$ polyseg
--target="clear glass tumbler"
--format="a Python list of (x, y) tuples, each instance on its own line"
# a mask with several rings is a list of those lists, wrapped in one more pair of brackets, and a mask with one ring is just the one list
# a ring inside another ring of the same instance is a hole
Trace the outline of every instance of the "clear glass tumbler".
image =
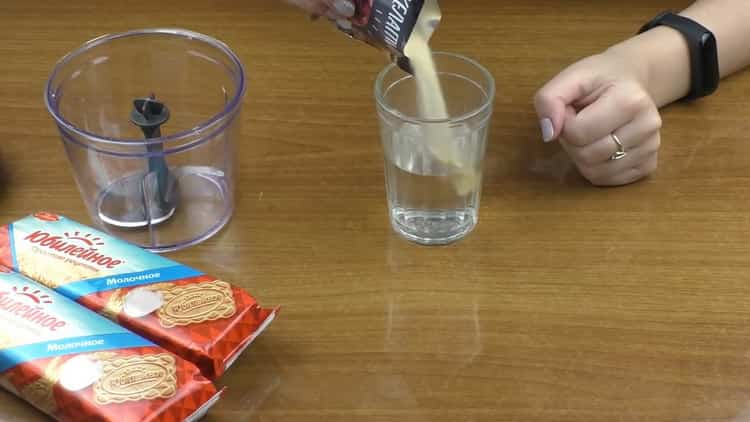
[(388, 65), (378, 76), (375, 85), (375, 95), (379, 117), (385, 160), (386, 191), (391, 224), (395, 231), (409, 240), (425, 245), (439, 245), (451, 243), (464, 237), (473, 230), (477, 223), (481, 195), (483, 163), (495, 89), (494, 79), (490, 73), (477, 62), (456, 54), (436, 52), (434, 58), (448, 112), (448, 119), (426, 119), (418, 117), (417, 88), (414, 77), (393, 64)]
[(49, 112), (57, 125), (80, 192), (95, 225), (107, 232), (155, 252), (168, 252), (198, 243), (217, 233), (231, 218), (234, 200), (234, 159), (233, 144), (240, 133), (240, 116), (245, 87), (245, 74), (239, 58), (223, 43), (202, 34), (180, 29), (145, 29), (105, 36), (89, 41), (60, 60), (54, 69), (46, 85), (45, 100)]

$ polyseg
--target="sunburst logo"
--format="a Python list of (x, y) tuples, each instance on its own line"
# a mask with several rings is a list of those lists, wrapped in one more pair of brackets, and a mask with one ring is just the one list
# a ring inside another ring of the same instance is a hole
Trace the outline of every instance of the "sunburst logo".
[(76, 231), (63, 232), (62, 234), (53, 234), (42, 230), (38, 230), (25, 236), (22, 240), (32, 244), (36, 244), (47, 249), (55, 251), (57, 253), (77, 258), (86, 262), (94, 263), (99, 266), (112, 269), (124, 262), (122, 259), (116, 259), (99, 251), (99, 247), (103, 246), (104, 242), (102, 238), (93, 234)]
[(13, 284), (9, 290), (0, 290), (0, 312), (4, 313), (2, 319), (10, 322), (14, 321), (22, 323), (26, 325), (30, 324), (53, 331), (64, 328), (68, 323), (61, 316), (56, 314), (56, 306), (53, 301), (53, 298), (40, 289), (25, 284), (17, 285)]
[(12, 290), (17, 296), (21, 296), (27, 298), (37, 304), (52, 304), (53, 302), (51, 297), (38, 289), (29, 288), (27, 285), (19, 289), (17, 286), (13, 286)]
[(103, 246), (104, 244), (101, 238), (97, 236), (90, 234), (82, 234), (78, 231), (72, 232), (74, 233), (66, 232), (65, 231), (64, 236), (69, 240), (74, 241), (78, 241), (85, 244), (90, 247), (99, 246)]

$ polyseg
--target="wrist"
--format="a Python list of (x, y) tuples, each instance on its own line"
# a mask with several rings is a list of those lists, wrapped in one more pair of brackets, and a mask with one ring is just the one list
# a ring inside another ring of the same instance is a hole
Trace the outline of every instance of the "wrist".
[(624, 41), (610, 48), (608, 52), (621, 56), (625, 62), (629, 63), (639, 82), (659, 107), (670, 103), (684, 97), (689, 93), (691, 84), (690, 77), (690, 55), (689, 48), (685, 39), (677, 30), (664, 26), (660, 26)]
[(644, 60), (642, 50), (629, 40), (613, 45), (601, 54), (608, 59), (617, 69), (616, 73), (620, 78), (624, 78), (635, 82), (651, 95), (650, 87), (652, 76), (651, 68), (648, 60)]

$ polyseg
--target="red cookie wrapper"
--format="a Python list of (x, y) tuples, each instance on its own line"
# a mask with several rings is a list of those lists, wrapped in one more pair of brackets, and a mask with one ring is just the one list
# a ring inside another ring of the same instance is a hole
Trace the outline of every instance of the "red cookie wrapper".
[(58, 421), (129, 422), (154, 421), (173, 422), (198, 420), (219, 398), (221, 393), (203, 376), (195, 365), (136, 335), (64, 297), (16, 273), (0, 268), (0, 326), (0, 385), (20, 397)]
[(41, 212), (0, 228), (0, 264), (5, 265), (107, 317), (175, 354), (196, 364), (207, 378), (214, 379), (222, 375), (241, 353), (274, 319), (277, 309), (262, 308), (248, 292), (229, 283), (140, 248), (97, 230), (52, 213)]

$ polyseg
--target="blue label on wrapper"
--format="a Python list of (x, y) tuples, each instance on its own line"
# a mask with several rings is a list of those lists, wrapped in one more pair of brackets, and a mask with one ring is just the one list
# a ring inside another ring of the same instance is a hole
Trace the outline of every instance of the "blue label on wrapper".
[(15, 250), (14, 233), (13, 226), (9, 224), (9, 236), (8, 234), (9, 240), (9, 245), (11, 253), (12, 259), (12, 264), (13, 268), (17, 268), (17, 263), (16, 254), (12, 252)]
[(67, 297), (75, 300), (86, 295), (117, 289), (172, 281), (199, 276), (203, 273), (142, 249), (134, 245), (61, 216), (43, 213), (41, 216), (30, 216), (9, 225), (10, 245), (14, 269), (37, 281), (55, 289)]
[(133, 287), (142, 285), (194, 277), (202, 275), (202, 273), (188, 267), (181, 265), (168, 267), (152, 270), (116, 275), (94, 278), (71, 283), (58, 287), (57, 291), (72, 299), (76, 299), (93, 293), (120, 288)]
[(130, 332), (100, 315), (89, 310), (63, 296), (28, 279), (20, 274), (0, 272), (0, 339), (2, 343), (0, 351), (0, 373), (21, 363), (64, 355), (139, 347), (154, 346), (154, 344)]
[(90, 353), (100, 351), (152, 346), (150, 342), (133, 334), (126, 333), (90, 336), (47, 342), (38, 343), (14, 347), (2, 350), (0, 354), (0, 373), (25, 362), (71, 354)]

